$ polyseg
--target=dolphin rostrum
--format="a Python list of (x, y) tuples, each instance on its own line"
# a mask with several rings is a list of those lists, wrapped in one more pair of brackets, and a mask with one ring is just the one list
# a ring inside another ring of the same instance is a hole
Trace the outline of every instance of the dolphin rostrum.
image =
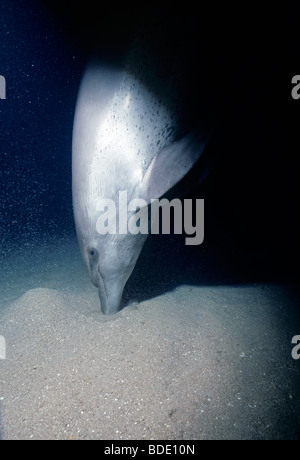
[(174, 83), (163, 80), (157, 82), (151, 73), (136, 71), (129, 58), (126, 65), (104, 60), (94, 59), (88, 65), (82, 80), (77, 100), (73, 131), (72, 160), (72, 186), (75, 223), (80, 249), (91, 280), (98, 289), (102, 312), (107, 315), (118, 311), (124, 287), (133, 270), (147, 236), (141, 232), (134, 233), (122, 232), (100, 234), (97, 230), (97, 220), (100, 214), (99, 199), (116, 200), (120, 191), (126, 191), (128, 201), (140, 199), (146, 204), (160, 197), (184, 177), (200, 157), (208, 140), (209, 130), (200, 128), (188, 129), (184, 124), (179, 104), (178, 87)]

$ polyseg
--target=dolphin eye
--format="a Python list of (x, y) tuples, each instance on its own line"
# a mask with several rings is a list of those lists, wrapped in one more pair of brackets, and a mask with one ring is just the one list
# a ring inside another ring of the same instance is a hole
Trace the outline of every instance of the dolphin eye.
[(93, 248), (89, 248), (88, 251), (89, 256), (93, 258), (97, 255), (97, 250)]

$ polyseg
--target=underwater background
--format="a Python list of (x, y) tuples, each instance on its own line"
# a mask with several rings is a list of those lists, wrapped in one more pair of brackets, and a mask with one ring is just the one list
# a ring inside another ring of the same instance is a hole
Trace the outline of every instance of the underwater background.
[[(295, 439), (299, 438), (299, 362), (291, 357), (291, 337), (300, 334), (298, 265), (299, 255), (299, 184), (298, 171), (300, 103), (291, 97), (291, 78), (299, 73), (300, 33), (298, 28), (299, 8), (293, 1), (269, 11), (257, 6), (213, 7), (202, 1), (198, 6), (138, 5), (109, 6), (103, 2), (87, 2), (81, 7), (68, 3), (27, 0), (0, 0), (0, 74), (6, 79), (6, 99), (0, 99), (0, 335), (6, 338), (7, 359), (0, 361), (0, 437), (4, 439), (46, 438), (113, 439)], [(159, 49), (158, 36), (165, 56), (174, 53), (174, 47), (186, 46), (186, 84), (194, 96), (189, 115), (194, 120), (198, 111), (216, 114), (217, 125), (205, 155), (213, 159), (213, 167), (202, 183), (189, 192), (189, 198), (205, 198), (205, 239), (199, 247), (184, 246), (184, 235), (162, 235), (149, 237), (124, 292), (123, 309), (115, 319), (103, 322), (96, 291), (90, 282), (79, 253), (73, 218), (71, 181), (72, 131), (77, 92), (87, 60), (95, 46), (107, 55), (122, 53), (129, 46), (136, 30), (153, 31), (153, 41)]]

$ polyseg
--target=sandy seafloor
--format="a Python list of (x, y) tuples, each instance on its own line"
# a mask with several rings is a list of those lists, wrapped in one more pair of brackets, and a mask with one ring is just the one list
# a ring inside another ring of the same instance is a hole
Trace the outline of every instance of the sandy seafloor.
[[(100, 314), (97, 290), (91, 284), (80, 256), (76, 239), (50, 239), (11, 250), (1, 262), (1, 284), (0, 334), (6, 339), (6, 360), (0, 360), (0, 439), (100, 439), (115, 440), (144, 439), (179, 440), (202, 439), (298, 439), (300, 430), (300, 362), (291, 358), (291, 337), (300, 334), (297, 291), (291, 284), (281, 282), (231, 283), (221, 276), (215, 276), (206, 258), (195, 276), (193, 263), (189, 264), (174, 250), (174, 261), (164, 261), (168, 254), (152, 251), (151, 242), (147, 246), (124, 293), (124, 298), (137, 298), (116, 315), (108, 318)], [(168, 255), (172, 254), (172, 237), (169, 241)]]

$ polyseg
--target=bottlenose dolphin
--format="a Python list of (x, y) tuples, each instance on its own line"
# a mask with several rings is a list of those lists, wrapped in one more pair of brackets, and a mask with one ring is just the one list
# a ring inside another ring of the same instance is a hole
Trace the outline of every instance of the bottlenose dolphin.
[(110, 62), (106, 59), (92, 59), (85, 71), (77, 98), (73, 131), (72, 156), (72, 184), (74, 216), (80, 249), (91, 280), (98, 289), (102, 312), (107, 315), (118, 311), (124, 287), (133, 270), (148, 234), (132, 233), (101, 234), (97, 233), (97, 220), (99, 216), (99, 200), (104, 198), (112, 200), (116, 200), (120, 191), (126, 191), (128, 199), (140, 198), (150, 203), (151, 199), (159, 198), (183, 178), (201, 156), (211, 132), (202, 126), (190, 127), (185, 125), (180, 106), (178, 83), (176, 79), (167, 80), (161, 72), (156, 75), (152, 68), (141, 72), (142, 60), (136, 51), (124, 62)]

